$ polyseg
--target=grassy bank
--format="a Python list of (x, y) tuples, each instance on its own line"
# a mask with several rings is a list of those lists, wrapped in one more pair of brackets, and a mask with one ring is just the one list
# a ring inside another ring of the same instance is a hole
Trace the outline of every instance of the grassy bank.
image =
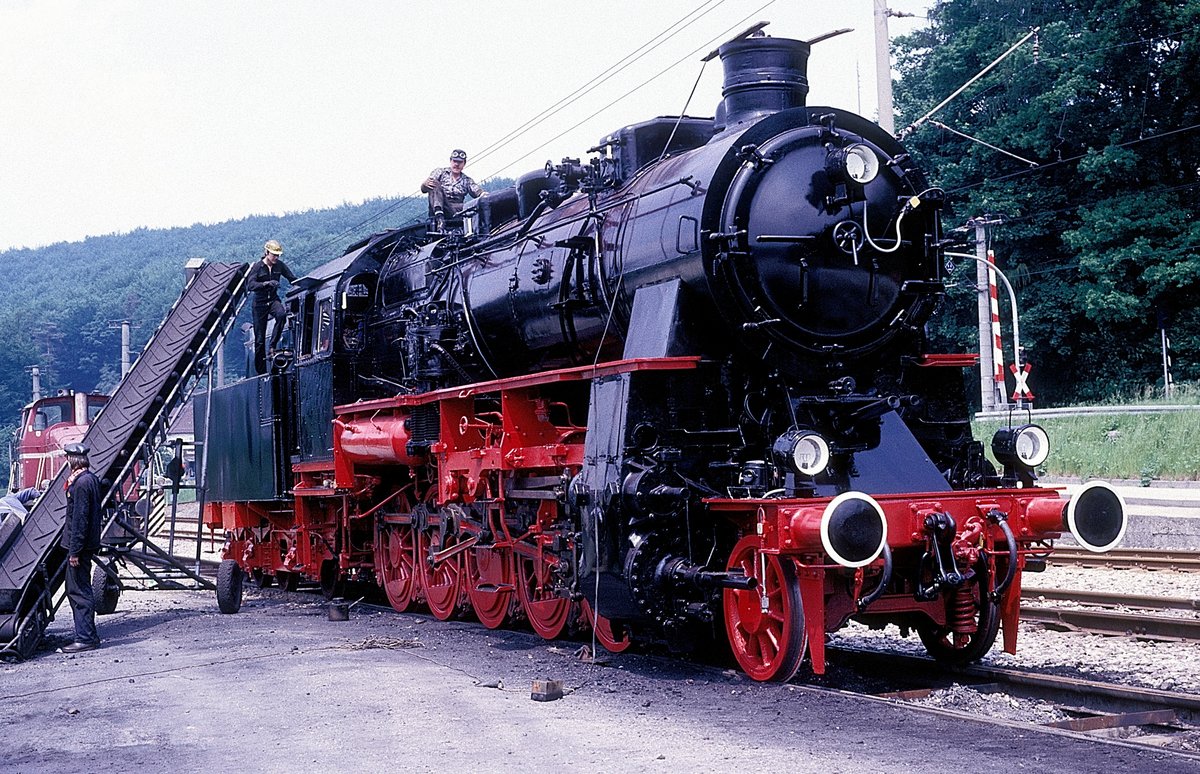
[[(1039, 418), (1034, 421), (1046, 429), (1051, 440), (1051, 455), (1040, 471), (1043, 475), (1091, 477), (1138, 480), (1147, 483), (1151, 480), (1200, 480), (1200, 410), (1158, 414), (1120, 414), (1066, 418)], [(1000, 423), (995, 421), (975, 422), (975, 435), (990, 447), (990, 439)]]

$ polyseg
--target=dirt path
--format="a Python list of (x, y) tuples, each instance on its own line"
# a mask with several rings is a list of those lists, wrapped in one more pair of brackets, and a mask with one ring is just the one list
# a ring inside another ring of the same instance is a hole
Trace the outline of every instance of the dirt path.
[[(521, 631), (490, 632), (473, 623), (440, 623), (423, 616), (356, 608), (348, 622), (330, 622), (319, 597), (268, 590), (249, 593), (241, 614), (220, 615), (210, 592), (126, 592), (116, 614), (99, 619), (103, 649), (70, 657), (47, 649), (30, 662), (0, 666), (0, 770), (21, 772), (130, 771), (374, 771), (669, 772), (714, 771), (865, 772), (918, 770), (932, 772), (1174, 770), (1171, 758), (1062, 736), (1043, 736), (792, 686), (754, 684), (738, 674), (661, 657), (624, 654), (603, 665), (587, 664), (573, 654), (581, 643), (550, 644)], [(562, 680), (569, 695), (557, 702), (530, 701), (534, 679)], [(70, 633), (68, 610), (50, 628), (48, 646), (66, 644)]]

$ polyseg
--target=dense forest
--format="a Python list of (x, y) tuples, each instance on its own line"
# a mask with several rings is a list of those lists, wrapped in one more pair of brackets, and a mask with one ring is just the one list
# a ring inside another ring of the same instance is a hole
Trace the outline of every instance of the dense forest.
[[(1017, 284), (1023, 340), (1035, 369), (1031, 380), (1041, 405), (1100, 400), (1162, 384), (1158, 328), (1166, 325), (1173, 344), (1176, 379), (1200, 379), (1200, 306), (1192, 302), (1200, 288), (1200, 90), (1200, 2), (1188, 0), (949, 0), (932, 6), (929, 26), (896, 42), (898, 128), (922, 116), (1035, 29), (1036, 33), (927, 121), (901, 134), (917, 161), (950, 196), (945, 220), (948, 231), (984, 214), (997, 221), (989, 236), (1000, 266)], [(140, 351), (182, 289), (186, 260), (254, 261), (268, 237), (284, 242), (286, 262), (299, 274), (341, 254), (345, 247), (373, 231), (400, 226), (423, 214), (424, 199), (382, 199), (330, 209), (171, 229), (148, 230), (0, 253), (0, 337), (9, 343), (0, 353), (0, 430), (7, 438), (30, 394), (30, 365), (41, 369), (43, 390), (111, 390), (119, 377), (120, 320), (132, 321), (134, 352)], [(952, 352), (976, 350), (974, 266), (961, 262), (954, 270), (948, 300), (930, 330), (938, 347)], [(227, 373), (241, 375), (241, 341), (227, 345)], [(512, 181), (492, 181), (493, 190)]]
[[(275, 216), (253, 216), (217, 224), (167, 229), (143, 229), (33, 249), (17, 249), (0, 253), (0, 297), (7, 299), (0, 311), (0, 339), (9, 342), (0, 352), (0, 433), (8, 440), (17, 426), (20, 408), (31, 398), (31, 365), (39, 367), (43, 394), (64, 390), (109, 392), (120, 378), (121, 320), (131, 321), (131, 350), (135, 359), (183, 289), (187, 260), (197, 258), (215, 262), (248, 262), (260, 258), (264, 241), (274, 237), (285, 245), (284, 261), (299, 275), (341, 254), (347, 246), (372, 232), (404, 225), (425, 212), (424, 198), (374, 199), (361, 204)], [(242, 338), (232, 334), (226, 346), (226, 373), (233, 378), (243, 376)], [(0, 446), (0, 457), (7, 463), (7, 442)], [(249, 320), (249, 308), (243, 308), (238, 323)]]
[[(912, 124), (1036, 29), (1032, 37), (931, 118), (906, 134), (906, 146), (948, 195), (947, 230), (961, 227), (973, 216), (1001, 221), (989, 231), (999, 266), (1017, 286), (1022, 341), (1034, 366), (1031, 381), (1041, 405), (1103, 400), (1162, 385), (1159, 325), (1167, 326), (1176, 381), (1200, 379), (1200, 307), (1194, 301), (1200, 288), (1200, 84), (1200, 3), (1190, 0), (948, 0), (932, 7), (929, 27), (893, 43), (901, 79), (896, 83), (897, 128)], [(958, 280), (933, 330), (943, 345), (959, 351), (977, 348), (973, 261), (953, 273)]]

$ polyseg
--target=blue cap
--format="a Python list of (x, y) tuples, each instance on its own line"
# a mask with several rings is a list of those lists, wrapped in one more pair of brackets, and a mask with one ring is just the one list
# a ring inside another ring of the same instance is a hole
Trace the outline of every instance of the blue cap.
[(81, 443), (72, 443), (64, 446), (63, 448), (66, 455), (71, 456), (79, 456), (86, 457), (90, 451), (89, 447)]

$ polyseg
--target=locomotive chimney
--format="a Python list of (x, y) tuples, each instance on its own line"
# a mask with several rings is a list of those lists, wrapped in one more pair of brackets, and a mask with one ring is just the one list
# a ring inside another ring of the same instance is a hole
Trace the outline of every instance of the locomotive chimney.
[(808, 90), (807, 67), (810, 45), (804, 41), (765, 37), (751, 37), (734, 40), (720, 47), (718, 51), (724, 67), (723, 99), (717, 110), (717, 131), (735, 124), (787, 109), (805, 106)]

